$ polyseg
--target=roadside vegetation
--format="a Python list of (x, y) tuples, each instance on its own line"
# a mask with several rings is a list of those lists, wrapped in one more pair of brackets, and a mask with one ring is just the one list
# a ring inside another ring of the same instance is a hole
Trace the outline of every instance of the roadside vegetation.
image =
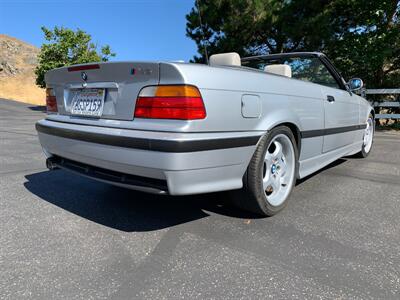
[[(197, 62), (205, 62), (205, 47), (209, 54), (234, 51), (243, 56), (248, 56), (272, 53), (303, 51), (322, 51), (330, 57), (341, 71), (345, 78), (359, 77), (363, 79), (368, 88), (400, 87), (400, 0), (334, 0), (330, 1), (312, 0), (293, 0), (289, 1), (273, 0), (199, 0), (187, 16), (187, 35), (196, 42), (199, 54), (192, 59)], [(200, 26), (199, 9), (203, 26)]]
[[(197, 0), (191, 11), (187, 16), (187, 36), (196, 42), (199, 54), (193, 57), (193, 62), (206, 62), (206, 49), (209, 54), (236, 51), (242, 56), (250, 56), (274, 53), (305, 51), (314, 51), (325, 52), (346, 79), (357, 77), (362, 78), (366, 88), (400, 88), (400, 0), (334, 0), (330, 1), (312, 0), (293, 0), (289, 1), (273, 0)], [(370, 97), (370, 101), (400, 101), (400, 95)], [(380, 125), (396, 128), (400, 128), (400, 120), (381, 120)], [(380, 113), (400, 113), (400, 108), (385, 109)]]
[(74, 30), (62, 27), (55, 27), (52, 30), (42, 26), (42, 30), (45, 38), (48, 43), (43, 44), (38, 55), (38, 64), (35, 70), (36, 78), (36, 84), (40, 87), (45, 88), (44, 76), (46, 72), (52, 69), (62, 67), (68, 65), (102, 61), (108, 61), (110, 57), (115, 56), (109, 45), (104, 45), (99, 48), (92, 40), (91, 35), (80, 29)]

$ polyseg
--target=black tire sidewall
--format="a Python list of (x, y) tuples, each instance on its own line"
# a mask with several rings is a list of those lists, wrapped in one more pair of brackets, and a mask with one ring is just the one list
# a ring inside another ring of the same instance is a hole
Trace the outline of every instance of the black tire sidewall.
[[(262, 151), (256, 151), (256, 152), (251, 161), (252, 167), (248, 169), (249, 175), (247, 173), (248, 187), (254, 194), (254, 196), (258, 201), (260, 208), (265, 214), (270, 216), (275, 214), (284, 208), (287, 204), (290, 193), (293, 188), (295, 184), (298, 171), (298, 157), (299, 157), (297, 144), (292, 131), (288, 127), (284, 126), (279, 126), (273, 129), (260, 140), (258, 147), (262, 147)], [(266, 195), (263, 188), (263, 173), (262, 171), (264, 163), (264, 158), (268, 147), (273, 138), (279, 134), (283, 134), (287, 136), (290, 140), (292, 144), (294, 150), (295, 162), (295, 171), (294, 169), (292, 184), (289, 188), (290, 190), (286, 199), (279, 206), (275, 206), (270, 204)]]

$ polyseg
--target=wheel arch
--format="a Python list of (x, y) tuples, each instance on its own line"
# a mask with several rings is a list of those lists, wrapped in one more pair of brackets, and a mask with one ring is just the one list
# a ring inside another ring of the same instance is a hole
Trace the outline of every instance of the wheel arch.
[(284, 122), (276, 125), (272, 128), (271, 129), (275, 128), (279, 126), (285, 126), (289, 128), (293, 134), (296, 144), (298, 151), (299, 156), (300, 158), (301, 148), (301, 134), (300, 130), (296, 124), (289, 122)]
[(375, 111), (373, 107), (370, 111), (370, 112), (372, 115), (375, 120)]
[(303, 123), (300, 118), (298, 114), (291, 110), (286, 109), (281, 107), (270, 113), (266, 114), (262, 117), (262, 121), (258, 125), (256, 129), (259, 130), (264, 130), (269, 131), (279, 126), (285, 126), (289, 128), (293, 134), (295, 138), (296, 144), (300, 158), (301, 146), (301, 132), (303, 128)]

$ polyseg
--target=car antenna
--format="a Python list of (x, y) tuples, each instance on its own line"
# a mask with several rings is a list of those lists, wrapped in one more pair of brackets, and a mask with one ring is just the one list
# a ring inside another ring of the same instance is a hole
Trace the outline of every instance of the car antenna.
[(209, 60), (208, 56), (207, 45), (205, 37), (204, 30), (202, 22), (201, 13), (200, 9), (199, 0), (196, 0), (195, 2), (197, 7), (199, 18), (200, 25), (202, 36), (203, 46), (204, 44), (205, 57), (207, 65), (209, 64)]

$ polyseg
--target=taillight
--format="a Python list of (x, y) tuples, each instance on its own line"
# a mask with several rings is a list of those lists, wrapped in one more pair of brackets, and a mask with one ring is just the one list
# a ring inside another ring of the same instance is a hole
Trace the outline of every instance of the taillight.
[(203, 101), (200, 92), (196, 87), (187, 85), (166, 85), (164, 86), (151, 86), (143, 88), (140, 92), (136, 103), (134, 117), (139, 118), (166, 119), (192, 120), (199, 119), (203, 119), (206, 117), (206, 113)]
[(58, 111), (57, 106), (56, 98), (54, 90), (51, 88), (47, 88), (46, 91), (46, 100), (47, 112), (56, 112)]

